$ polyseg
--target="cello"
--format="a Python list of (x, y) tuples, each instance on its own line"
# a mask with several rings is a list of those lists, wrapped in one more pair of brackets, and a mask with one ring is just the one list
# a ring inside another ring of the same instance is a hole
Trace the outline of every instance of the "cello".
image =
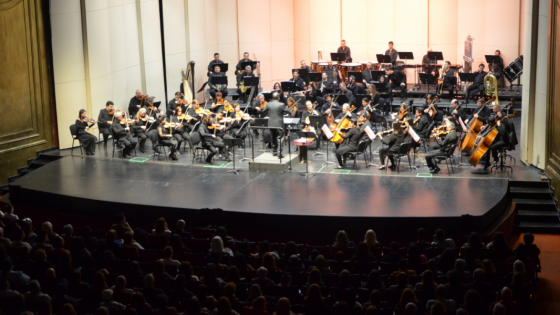
[[(466, 132), (461, 144), (460, 150), (466, 153), (470, 153), (475, 145), (475, 141), (478, 134), (481, 130), (483, 123), (480, 119), (473, 117), (472, 121), (468, 124), (468, 131)], [(484, 104), (476, 113), (480, 112), (485, 106), (494, 100), (493, 96), (489, 101)]]
[(344, 129), (348, 129), (350, 122), (347, 118), (347, 115), (352, 112), (354, 108), (348, 110), (345, 115), (341, 120), (339, 124), (335, 127), (333, 131), (333, 135), (331, 141), (339, 144), (343, 142), (345, 140), (342, 136), (346, 133), (340, 130)]
[[(476, 166), (480, 160), (487, 152), (498, 134), (498, 131), (495, 125), (486, 135), (480, 138), (475, 141), (476, 147), (472, 154), (469, 158), (469, 162), (472, 166)], [(499, 120), (500, 122), (506, 119), (509, 119), (517, 116), (518, 112), (514, 110), (513, 114), (508, 115)]]
[(437, 113), (437, 111), (433, 106), (439, 102), (439, 98), (440, 97), (436, 96), (428, 108), (428, 115), (431, 117), (432, 121)]

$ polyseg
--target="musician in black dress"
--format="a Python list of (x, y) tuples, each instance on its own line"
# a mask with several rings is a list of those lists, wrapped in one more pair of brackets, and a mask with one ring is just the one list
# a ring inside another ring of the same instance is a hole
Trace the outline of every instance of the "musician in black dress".
[(202, 121), (198, 130), (199, 135), (200, 133), (202, 146), (210, 152), (205, 160), (207, 164), (213, 165), (212, 158), (218, 153), (218, 149), (224, 148), (224, 143), (218, 139), (214, 133), (214, 130), (210, 131), (208, 127), (213, 125), (212, 122), (212, 117), (205, 116)]
[(77, 137), (86, 153), (86, 155), (95, 155), (95, 148), (97, 141), (97, 137), (87, 132), (91, 127), (95, 125), (95, 120), (87, 118), (87, 114), (86, 110), (82, 109), (79, 112), (79, 116), (75, 123), (77, 130)]
[(167, 120), (165, 116), (158, 117), (158, 125), (157, 129), (158, 137), (158, 144), (163, 145), (169, 147), (171, 152), (169, 156), (172, 160), (178, 160), (177, 153), (176, 155), (177, 149), (177, 140), (173, 138), (171, 131), (171, 127), (167, 124)]
[(122, 112), (118, 111), (114, 114), (115, 122), (111, 125), (111, 129), (114, 136), (118, 142), (124, 146), (123, 151), (123, 158), (131, 158), (130, 152), (136, 147), (138, 143), (137, 139), (134, 138), (131, 133), (131, 126), (129, 126), (125, 123), (121, 123), (124, 119), (122, 116)]
[(208, 72), (210, 73), (214, 71), (214, 67), (215, 65), (224, 64), (224, 62), (223, 61), (219, 59), (219, 55), (220, 54), (216, 53), (214, 55), (214, 60), (210, 61), (210, 62), (207, 68)]
[[(248, 94), (249, 94), (251, 90), (251, 86), (250, 82), (245, 82), (244, 77), (256, 78), (252, 72), (250, 66), (246, 66), (244, 71), (241, 74), (237, 75), (237, 92), (239, 96), (240, 101), (242, 102), (246, 102)], [(242, 85), (242, 81), (243, 83), (243, 87), (246, 91), (241, 91)]]
[(465, 100), (466, 98), (466, 104), (469, 104), (470, 99), (470, 95), (476, 95), (476, 94), (484, 91), (484, 78), (487, 74), (488, 73), (483, 70), (485, 69), (485, 65), (484, 64), (480, 64), (477, 71), (475, 73), (475, 78), (473, 84), (467, 87)]
[(371, 84), (373, 80), (372, 76), (371, 71), (374, 71), (373, 67), (371, 62), (367, 62), (366, 67), (367, 68), (362, 71), (363, 84)]
[(333, 110), (340, 110), (342, 109), (338, 103), (333, 101), (331, 95), (326, 95), (325, 98), (325, 102), (321, 108), (320, 115), (321, 113), (321, 115), (330, 113), (331, 105)]
[(137, 89), (139, 90), (136, 90), (135, 96), (130, 99), (128, 107), (128, 113), (132, 116), (130, 117), (134, 117), (138, 111), (144, 104), (145, 103), (142, 98), (142, 93), (141, 89)]
[(181, 145), (185, 140), (187, 142), (190, 148), (193, 155), (194, 155), (194, 147), (187, 129), (188, 121), (189, 121), (183, 114), (181, 107), (177, 107), (175, 111), (173, 117), (171, 115), (170, 122), (176, 124), (173, 130), (173, 138), (177, 140), (178, 146), (177, 146), (179, 152)]
[(385, 70), (386, 74), (391, 82), (388, 85), (388, 92), (391, 93), (390, 97), (392, 98), (392, 93), (393, 89), (399, 89), (401, 93), (401, 97), (403, 100), (406, 99), (406, 91), (407, 93), (406, 86), (406, 74), (403, 72), (399, 70)]
[(336, 157), (338, 162), (337, 169), (341, 169), (345, 167), (346, 163), (346, 154), (350, 152), (355, 152), (358, 148), (359, 142), (362, 136), (362, 132), (360, 130), (357, 126), (357, 120), (354, 118), (350, 118), (348, 128), (350, 129), (344, 135), (340, 134), (343, 139), (348, 139), (347, 145), (340, 145), (335, 152), (336, 152)]
[(469, 123), (471, 121), (475, 118), (478, 118), (479, 120), (484, 122), (490, 117), (491, 111), (485, 104), (484, 99), (479, 99), (477, 102), (477, 107), (474, 111), (472, 115), (471, 115), (465, 120), (465, 124)]
[(399, 107), (399, 109), (397, 113), (393, 113), (392, 116), (394, 120), (398, 120), (401, 124), (402, 123), (409, 118), (410, 115), (407, 107), (405, 103), (402, 103)]
[[(240, 60), (236, 66), (236, 72), (239, 73), (239, 71), (244, 71), (246, 67), (244, 68), (242, 64), (244, 62), (252, 62), (251, 58), (250, 60), (249, 57), (249, 53), (247, 52), (245, 52), (243, 56), (244, 58)], [(250, 65), (249, 67), (250, 69), (250, 73), (253, 74), (253, 70)]]
[(393, 41), (389, 41), (388, 45), (389, 49), (387, 51), (386, 49), (385, 55), (389, 55), (391, 58), (391, 64), (395, 66), (398, 55), (398, 51), (393, 48)]
[(385, 170), (385, 159), (388, 157), (391, 163), (388, 167), (393, 170), (396, 166), (394, 162), (394, 157), (391, 155), (399, 153), (398, 152), (401, 144), (405, 143), (405, 139), (409, 139), (408, 133), (404, 133), (400, 123), (396, 122), (392, 124), (393, 129), (390, 135), (383, 137), (381, 133), (378, 134), (382, 142), (389, 146), (385, 148), (379, 149), (379, 156), (381, 163), (380, 170)]
[[(148, 116), (145, 108), (141, 108), (137, 114), (137, 115), (131, 126), (132, 131), (134, 135), (138, 138), (139, 144), (139, 150), (144, 154), (145, 143), (148, 138), (148, 132), (151, 130), (155, 130), (155, 127), (152, 127), (152, 124), (155, 123), (155, 119), (153, 116), (149, 117)], [(152, 142), (153, 141), (158, 138), (152, 138)], [(151, 147), (154, 148), (154, 146)]]
[(431, 173), (435, 173), (441, 170), (438, 166), (435, 158), (445, 156), (450, 153), (449, 151), (451, 146), (458, 143), (457, 142), (458, 137), (456, 131), (456, 125), (450, 122), (446, 123), (446, 130), (449, 132), (443, 140), (436, 138), (436, 141), (438, 145), (437, 147), (433, 147), (430, 151), (428, 151), (425, 157), (428, 166)]
[(343, 38), (341, 41), (341, 46), (337, 49), (337, 53), (343, 53), (345, 54), (345, 58), (344, 62), (346, 63), (350, 63), (352, 62), (352, 58), (350, 49), (347, 45), (346, 47), (346, 42)]
[(225, 73), (221, 71), (220, 66), (218, 65), (214, 65), (214, 71), (209, 75), (208, 84), (209, 88), (210, 86), (210, 92), (209, 92), (211, 96), (215, 101), (216, 97), (216, 94), (219, 90), (222, 94), (222, 97), (227, 97), (228, 93), (227, 88), (227, 84), (224, 84), (220, 86), (213, 85), (212, 82), (212, 78), (219, 77), (226, 77)]
[(300, 91), (304, 90), (304, 80), (299, 77), (299, 72), (298, 70), (294, 70), (292, 79), (290, 81), (295, 83), (297, 92), (298, 91)]
[(110, 126), (112, 125), (113, 121), (114, 110), (113, 108), (114, 104), (111, 100), (106, 103), (106, 108), (101, 110), (98, 116), (98, 127), (101, 134), (102, 132), (104, 143), (104, 148), (107, 148), (107, 144), (110, 134)]

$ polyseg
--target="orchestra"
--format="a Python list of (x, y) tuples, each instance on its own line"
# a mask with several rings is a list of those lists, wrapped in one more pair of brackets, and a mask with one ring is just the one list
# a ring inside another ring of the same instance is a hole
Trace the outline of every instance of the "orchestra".
[[(361, 67), (348, 70), (340, 63), (334, 65), (332, 60), (325, 61), (319, 69), (308, 66), (305, 60), (301, 60), (299, 68), (291, 69), (292, 77), (286, 81), (294, 84), (295, 90), (283, 91), (280, 83), (276, 82), (270, 91), (255, 92), (255, 86), (244, 81), (260, 76), (249, 63), (255, 63), (246, 51), (236, 65), (237, 98), (228, 99), (227, 81), (213, 79), (227, 77), (223, 71), (224, 63), (217, 52), (208, 66), (208, 80), (203, 87), (207, 85), (210, 98), (202, 105), (196, 98), (189, 102), (181, 92), (174, 93), (174, 97), (160, 111), (154, 96), (144, 95), (141, 89), (137, 89), (125, 110), (118, 110), (113, 101), (107, 101), (104, 109), (100, 110), (97, 121), (87, 118), (86, 110), (81, 110), (76, 123), (77, 136), (87, 155), (94, 155), (97, 138), (90, 133), (95, 123), (106, 147), (111, 135), (125, 158), (129, 158), (138, 144), (140, 153), (145, 153), (146, 142), (150, 138), (154, 154), (160, 154), (158, 146), (169, 147), (171, 160), (178, 160), (182, 143), (187, 144), (194, 158), (196, 144), (209, 151), (205, 162), (210, 165), (217, 154), (226, 161), (230, 160), (230, 149), (224, 143), (224, 139), (244, 139), (252, 132), (255, 138), (259, 138), (259, 128), (255, 128), (255, 119), (266, 119), (270, 128), (265, 128), (262, 141), (272, 149), (272, 156), (283, 157), (283, 142), (289, 138), (283, 117), (296, 117), (300, 119), (295, 130), (314, 131), (318, 139), (325, 139), (321, 126), (311, 126), (311, 117), (327, 116), (327, 125), (334, 136), (328, 140), (335, 143), (338, 168), (345, 168), (348, 153), (356, 151), (360, 142), (372, 142), (378, 137), (385, 146), (379, 148), (380, 170), (385, 170), (385, 159), (390, 160), (389, 169), (396, 168), (394, 157), (403, 143), (412, 142), (411, 147), (417, 152), (422, 142), (428, 149), (425, 158), (431, 173), (440, 172), (437, 159), (447, 154), (451, 144), (456, 144), (461, 131), (458, 127), (463, 123), (476, 141), (486, 136), (489, 130), (498, 130), (495, 139), (483, 159), (485, 169), (489, 167), (490, 156), (497, 160), (498, 150), (508, 144), (507, 129), (508, 123), (503, 110), (493, 99), (478, 98), (476, 109), (466, 107), (472, 97), (485, 92), (487, 74), (493, 74), (497, 79), (503, 69), (503, 61), (488, 65), (492, 72), (485, 72), (485, 64), (480, 64), (474, 75), (474, 82), (465, 89), (464, 102), (452, 99), (450, 105), (437, 108), (441, 92), (446, 89), (453, 99), (457, 73), (449, 61), (440, 66), (430, 58), (431, 47), (417, 67), (437, 78), (436, 97), (428, 93), (422, 106), (401, 103), (396, 113), (391, 113), (393, 93), (398, 90), (403, 101), (407, 95), (407, 68), (399, 67), (397, 62), (398, 54), (391, 41), (385, 55), (390, 56), (391, 63), (382, 67), (369, 61), (360, 63)], [(345, 55), (345, 62), (352, 62), (351, 49), (343, 39), (337, 52)], [(387, 122), (386, 130), (372, 135), (371, 128), (377, 128), (377, 117), (383, 117), (383, 111)], [(321, 73), (320, 80), (316, 81), (317, 76), (301, 78), (301, 69), (308, 73)], [(474, 133), (472, 125), (483, 124)], [(300, 99), (306, 106), (300, 111)], [(374, 73), (377, 68), (383, 71), (381, 75)], [(347, 79), (345, 83), (341, 71)]]

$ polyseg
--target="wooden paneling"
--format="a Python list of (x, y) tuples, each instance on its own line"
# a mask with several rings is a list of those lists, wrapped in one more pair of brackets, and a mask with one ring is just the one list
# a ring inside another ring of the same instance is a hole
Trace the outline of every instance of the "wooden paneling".
[(557, 0), (550, 1), (549, 20), (549, 43), (548, 66), (547, 116), (546, 143), (546, 167), (545, 172), (552, 180), (552, 185), (555, 189), (555, 195), (556, 199), (560, 199), (560, 97), (560, 62), (560, 35), (559, 31), (560, 27), (560, 9), (557, 4)]
[(50, 77), (50, 69), (48, 59), (48, 49), (45, 42), (44, 14), (44, 2), (40, 0), (9, 0), (0, 2), (0, 68), (3, 72), (0, 78), (0, 100), (2, 100), (1, 112), (2, 122), (0, 126), (0, 184), (8, 182), (6, 177), (17, 174), (17, 168), (26, 165), (26, 160), (35, 156), (35, 151), (54, 146), (54, 141), (52, 91)]

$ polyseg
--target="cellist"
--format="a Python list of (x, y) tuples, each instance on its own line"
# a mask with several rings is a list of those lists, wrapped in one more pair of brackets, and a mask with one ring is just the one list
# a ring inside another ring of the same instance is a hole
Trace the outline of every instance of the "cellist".
[[(357, 126), (357, 119), (353, 117), (348, 119), (350, 124), (348, 126), (349, 130), (345, 134), (340, 136), (344, 139), (348, 139), (347, 145), (339, 146), (335, 152), (338, 163), (337, 169), (341, 169), (345, 167), (346, 163), (346, 159), (345, 155), (349, 152), (353, 152), (357, 151), (359, 142), (362, 136), (362, 132), (360, 130)], [(346, 105), (348, 104), (344, 104), (343, 109)]]
[[(343, 119), (346, 118), (349, 120), (352, 120), (357, 121), (357, 117), (356, 114), (351, 111), (350, 110), (350, 106), (348, 103), (344, 103), (342, 107), (342, 112), (336, 117), (334, 121), (336, 124), (340, 124)], [(336, 148), (338, 149), (340, 145), (340, 143), (335, 143)], [(342, 137), (345, 139), (347, 138)]]
[(467, 124), (475, 118), (477, 118), (481, 121), (483, 121), (483, 122), (487, 120), (491, 114), (491, 110), (485, 105), (484, 99), (480, 98), (477, 102), (477, 107), (471, 116), (470, 116), (465, 120), (465, 124)]
[[(481, 137), (482, 138), (488, 135), (493, 128), (497, 128), (498, 133), (494, 139), (491, 146), (489, 147), (489, 151), (491, 151), (491, 154), (494, 159), (494, 163), (499, 163), (498, 150), (509, 145), (509, 134), (508, 136), (506, 125), (498, 120), (496, 115), (491, 115), (486, 121), (487, 124), (483, 126), (481, 132), (477, 136), (477, 141), (482, 141)], [(470, 172), (480, 174), (489, 174), (488, 168), (491, 164), (490, 163), (490, 152), (488, 152), (483, 156), (484, 162), (483, 170), (477, 169)]]

